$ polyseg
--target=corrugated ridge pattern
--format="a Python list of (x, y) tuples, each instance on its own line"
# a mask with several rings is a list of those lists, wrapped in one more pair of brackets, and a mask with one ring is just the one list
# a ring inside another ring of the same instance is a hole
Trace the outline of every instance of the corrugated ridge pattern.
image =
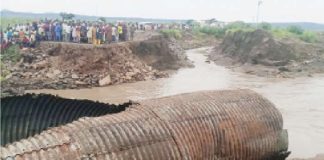
[(92, 159), (176, 159), (181, 159), (180, 153), (174, 140), (165, 123), (164, 123), (150, 111), (145, 110), (131, 109), (133, 110), (116, 114), (93, 118), (82, 118), (77, 121), (68, 124), (64, 126), (54, 128), (43, 132), (39, 135), (17, 142), (12, 143), (5, 148), (1, 148), (1, 158), (15, 157), (17, 159)]
[(106, 104), (94, 102), (86, 100), (76, 100), (66, 99), (54, 96), (48, 95), (43, 95), (25, 94), (27, 95), (13, 97), (9, 97), (1, 99), (1, 146), (10, 143), (38, 134), (47, 129), (53, 127), (69, 123), (81, 117), (94, 117), (103, 115), (111, 113), (117, 113), (125, 110), (125, 109), (129, 104), (120, 105), (120, 106)]
[[(151, 100), (141, 102), (140, 105), (134, 105), (124, 112), (121, 113), (92, 118), (84, 118), (66, 125), (48, 130), (37, 136), (11, 144), (5, 148), (1, 148), (2, 155), (1, 158), (14, 157), (17, 159), (136, 159), (140, 160), (163, 159), (195, 159), (199, 160), (206, 159), (247, 159), (256, 160), (267, 159), (280, 152), (278, 145), (279, 135), (282, 131), (282, 117), (275, 107), (267, 100), (253, 92), (245, 90), (236, 91), (200, 92), (191, 94), (187, 94)], [(59, 141), (56, 137), (62, 137)]]
[(172, 134), (174, 135), (182, 155), (184, 155), (183, 159), (217, 159), (221, 158), (228, 159), (265, 159), (279, 153), (282, 146), (279, 146), (280, 134), (282, 133), (283, 121), (280, 112), (275, 108), (273, 104), (254, 92), (247, 90), (240, 90), (236, 91), (220, 91), (216, 92), (212, 91), (202, 92), (199, 94), (186, 94), (156, 99), (142, 102), (140, 107), (148, 109), (152, 109), (155, 114), (168, 124)]

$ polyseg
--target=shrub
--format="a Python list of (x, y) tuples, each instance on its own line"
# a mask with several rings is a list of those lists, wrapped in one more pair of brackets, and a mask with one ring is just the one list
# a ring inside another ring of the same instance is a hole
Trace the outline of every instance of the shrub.
[(296, 35), (290, 32), (286, 29), (278, 28), (274, 29), (272, 29), (271, 32), (274, 37), (281, 38), (285, 38), (294, 37), (295, 39)]
[(225, 27), (227, 30), (236, 30), (245, 29), (249, 29), (254, 28), (249, 24), (245, 23), (241, 21), (236, 21), (238, 22), (233, 22), (229, 24)]
[(300, 35), (302, 35), (304, 31), (301, 27), (297, 26), (291, 26), (287, 28), (288, 31), (295, 34)]
[(12, 45), (7, 48), (2, 50), (1, 53), (1, 61), (8, 61), (17, 62), (21, 59), (20, 48), (19, 50), (19, 45), (15, 44), (16, 45)]
[(250, 25), (240, 21), (236, 21), (238, 22), (233, 22), (229, 24), (225, 27), (226, 31), (226, 35), (228, 33), (234, 33), (240, 31), (246, 32), (250, 32), (255, 30), (255, 28)]
[(163, 30), (159, 32), (162, 34), (167, 38), (171, 38), (180, 39), (182, 36), (182, 32), (179, 30), (173, 29), (169, 29), (171, 30)]
[(198, 27), (198, 31), (205, 34), (210, 35), (212, 35), (216, 37), (216, 38), (220, 38), (224, 36), (226, 32), (226, 29), (222, 28), (214, 27), (205, 27), (207, 26), (199, 28)]
[(308, 31), (307, 31), (303, 32), (303, 33), (300, 37), (300, 39), (304, 41), (309, 43), (313, 43), (317, 41), (318, 37), (317, 39), (317, 36), (315, 32)]
[(269, 23), (264, 22), (260, 24), (260, 28), (266, 30), (271, 30), (272, 28), (271, 24)]

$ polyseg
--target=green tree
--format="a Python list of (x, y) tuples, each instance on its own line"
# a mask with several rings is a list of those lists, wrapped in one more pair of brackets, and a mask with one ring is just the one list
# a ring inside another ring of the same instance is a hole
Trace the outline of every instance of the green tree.
[(185, 23), (190, 26), (193, 26), (195, 22), (193, 19), (189, 19), (191, 20), (187, 20)]
[(301, 27), (297, 26), (290, 26), (286, 29), (290, 32), (298, 35), (302, 35), (304, 31)]
[(300, 35), (300, 39), (306, 42), (311, 43), (315, 43), (318, 39), (318, 38), (315, 32), (308, 31), (304, 31), (302, 35)]
[(74, 14), (70, 13), (61, 12), (60, 15), (62, 17), (62, 21), (67, 20), (71, 20), (76, 16)]
[(271, 24), (269, 23), (264, 22), (260, 24), (260, 28), (266, 30), (271, 30), (272, 28)]

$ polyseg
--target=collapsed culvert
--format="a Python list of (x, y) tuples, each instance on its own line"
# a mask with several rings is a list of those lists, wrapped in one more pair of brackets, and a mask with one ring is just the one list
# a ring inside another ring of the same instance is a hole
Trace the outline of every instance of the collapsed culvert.
[(283, 121), (280, 113), (271, 102), (251, 90), (237, 90), (235, 91), (210, 91), (179, 95), (143, 101), (129, 107), (123, 112), (95, 117), (83, 118), (68, 124), (46, 130), (40, 134), (5, 146), (1, 148), (1, 158), (6, 159), (78, 159), (194, 159), (198, 160), (211, 159), (254, 159), (258, 160), (269, 159), (285, 159), (288, 154), (288, 136), (286, 130), (283, 130)]
[(33, 136), (40, 133), (45, 130), (72, 122), (82, 117), (96, 117), (108, 114), (117, 113), (125, 110), (131, 103), (127, 103), (119, 105), (106, 104), (87, 100), (77, 100), (61, 98), (56, 96), (41, 94), (42, 95), (29, 94), (19, 96), (15, 96), (3, 98), (1, 100), (1, 146), (26, 138)]

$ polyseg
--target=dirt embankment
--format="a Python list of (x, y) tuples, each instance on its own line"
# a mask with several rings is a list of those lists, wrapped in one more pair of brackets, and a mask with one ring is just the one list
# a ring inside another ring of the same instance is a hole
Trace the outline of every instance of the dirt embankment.
[(184, 50), (175, 39), (170, 39), (166, 40), (166, 39), (160, 36), (154, 36), (148, 40), (134, 42), (134, 45), (132, 45), (132, 50), (135, 55), (136, 55), (144, 62), (148, 65), (151, 66), (156, 69), (161, 71), (174, 70), (180, 69), (182, 67), (193, 67), (193, 64), (188, 60)]
[(313, 74), (324, 72), (324, 46), (320, 43), (312, 44), (290, 39), (276, 39), (268, 32), (261, 30), (257, 30), (252, 32), (246, 32), (240, 31), (227, 34), (222, 43), (215, 47), (215, 51), (210, 55), (210, 59), (221, 65), (224, 65), (231, 68), (236, 71), (242, 71), (246, 73), (253, 74), (260, 76), (271, 77), (284, 77), (286, 78), (300, 76), (310, 76)]
[(219, 39), (212, 35), (204, 35), (206, 34), (200, 35), (196, 33), (193, 33), (193, 31), (185, 31), (180, 38), (176, 40), (179, 45), (184, 49), (188, 50), (189, 49), (193, 49), (197, 48), (213, 46), (215, 44), (219, 43)]
[(190, 64), (186, 58), (182, 49), (171, 42), (158, 36), (150, 40), (129, 42), (107, 45), (96, 46), (85, 44), (45, 42), (41, 43), (39, 47), (34, 49), (21, 50), (22, 58), (20, 62), (14, 65), (10, 63), (5, 63), (4, 67), (11, 72), (2, 83), (2, 92), (11, 94), (14, 93), (21, 93), (25, 90), (36, 89), (57, 89), (80, 88), (93, 87), (117, 84), (155, 79), (168, 76), (165, 70), (178, 69)]

